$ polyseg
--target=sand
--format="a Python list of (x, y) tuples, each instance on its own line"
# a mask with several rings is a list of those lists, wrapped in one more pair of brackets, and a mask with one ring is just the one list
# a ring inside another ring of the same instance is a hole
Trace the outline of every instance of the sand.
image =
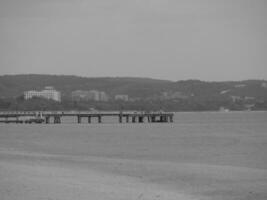
[(104, 200), (108, 199), (112, 200), (125, 199), (168, 199), (172, 200), (183, 199), (194, 199), (188, 196), (171, 190), (163, 189), (157, 185), (144, 183), (136, 178), (129, 177), (112, 174), (90, 169), (90, 167), (81, 167), (69, 166), (65, 164), (58, 166), (54, 164), (51, 164), (51, 161), (41, 161), (37, 162), (33, 160), (29, 162), (0, 162), (1, 175), (0, 188), (1, 199), (10, 200), (21, 199), (63, 199), (67, 200), (76, 199), (97, 199)]

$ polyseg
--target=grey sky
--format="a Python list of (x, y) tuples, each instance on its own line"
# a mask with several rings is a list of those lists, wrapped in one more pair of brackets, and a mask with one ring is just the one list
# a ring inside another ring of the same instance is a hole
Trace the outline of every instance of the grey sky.
[(0, 0), (0, 74), (34, 73), (57, 74), (72, 74), (86, 76), (140, 76), (174, 80), (187, 79), (218, 80), (267, 79), (267, 0), (262, 0)]

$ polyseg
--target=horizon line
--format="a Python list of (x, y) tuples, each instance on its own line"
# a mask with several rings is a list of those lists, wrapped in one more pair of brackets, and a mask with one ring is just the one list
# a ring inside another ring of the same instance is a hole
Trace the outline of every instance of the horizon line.
[(156, 80), (172, 82), (187, 81), (193, 81), (210, 82), (234, 82), (253, 81), (267, 81), (267, 79), (263, 79), (257, 78), (259, 79), (253, 78), (242, 79), (234, 80), (205, 80), (196, 78), (192, 78), (176, 80), (167, 79), (152, 77), (133, 76), (86, 76), (74, 74), (52, 74), (46, 73), (42, 74), (34, 73), (11, 73), (7, 74), (0, 74), (0, 77), (7, 76), (25, 76), (30, 75), (35, 76), (33, 75), (40, 76), (65, 76), (81, 78), (93, 78), (91, 79), (111, 78), (115, 79), (116, 78), (128, 78), (147, 79)]

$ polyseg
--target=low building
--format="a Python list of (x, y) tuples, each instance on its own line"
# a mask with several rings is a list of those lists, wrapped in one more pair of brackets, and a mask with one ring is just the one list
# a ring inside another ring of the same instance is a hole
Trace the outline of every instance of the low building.
[(248, 101), (253, 100), (255, 100), (255, 97), (245, 96), (244, 99)]
[(108, 101), (109, 100), (108, 96), (105, 92), (101, 91), (99, 94), (99, 100), (102, 101)]
[(231, 90), (229, 88), (228, 90), (224, 90), (219, 93), (221, 94), (225, 94), (230, 92)]
[(28, 100), (29, 99), (33, 98), (34, 97), (39, 97), (47, 99), (50, 99), (56, 101), (61, 102), (61, 93), (53, 88), (52, 86), (48, 86), (43, 89), (45, 90), (37, 91), (36, 90), (26, 91), (24, 93), (24, 99)]
[(233, 87), (238, 88), (242, 88), (247, 86), (244, 84), (238, 84)]
[(160, 99), (164, 100), (177, 99), (186, 99), (189, 97), (181, 92), (178, 91), (174, 92), (170, 91), (168, 92), (162, 92), (162, 96), (161, 94)]
[(231, 100), (234, 102), (241, 101), (243, 99), (239, 96), (230, 96)]
[(89, 101), (87, 100), (102, 101), (108, 101), (108, 96), (105, 92), (101, 91), (93, 90), (88, 91), (82, 90), (76, 90), (71, 93), (72, 99), (73, 100), (77, 101), (82, 100)]
[(115, 95), (115, 100), (128, 101), (129, 99), (128, 95), (122, 94), (117, 94), (119, 95)]
[(88, 91), (76, 90), (71, 92), (71, 97), (73, 101), (86, 100), (90, 99), (89, 98)]
[(96, 90), (91, 90), (87, 92), (89, 93), (88, 94), (89, 100), (100, 101), (100, 92)]

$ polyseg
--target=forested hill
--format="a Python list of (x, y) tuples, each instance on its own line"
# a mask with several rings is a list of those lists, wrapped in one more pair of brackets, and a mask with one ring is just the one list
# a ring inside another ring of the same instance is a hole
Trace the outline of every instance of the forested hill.
[(25, 91), (30, 90), (42, 90), (46, 86), (52, 86), (61, 92), (63, 96), (69, 96), (72, 91), (79, 90), (93, 90), (106, 91), (109, 95), (122, 94), (127, 94), (134, 97), (147, 97), (156, 93), (159, 91), (167, 89), (173, 83), (170, 81), (160, 80), (145, 78), (130, 78), (126, 77), (118, 78), (111, 78), (107, 77), (99, 78), (90, 78), (74, 76), (56, 75), (34, 75), (8, 75), (0, 76), (0, 91), (1, 97), (7, 98), (14, 97), (21, 94)]
[[(123, 94), (128, 95), (130, 100), (128, 103), (124, 102), (126, 108), (136, 108), (140, 107), (142, 101), (143, 108), (147, 109), (154, 108), (152, 109), (163, 108), (170, 110), (216, 110), (222, 107), (236, 110), (251, 109), (263, 110), (267, 109), (267, 81), (263, 80), (230, 81), (224, 82), (207, 82), (196, 80), (172, 81), (143, 78), (117, 77), (90, 78), (74, 76), (52, 75), (5, 75), (0, 77), (0, 97), (1, 101), (8, 101), (22, 96), (24, 91), (31, 90), (41, 90), (46, 86), (52, 86), (61, 92), (63, 101), (71, 101), (71, 92), (77, 90), (95, 90), (104, 91), (112, 99), (117, 94)], [(107, 102), (104, 107), (109, 109), (113, 108), (114, 103)], [(99, 101), (94, 104), (90, 104), (90, 106), (98, 105), (99, 109), (103, 104), (99, 107)]]

